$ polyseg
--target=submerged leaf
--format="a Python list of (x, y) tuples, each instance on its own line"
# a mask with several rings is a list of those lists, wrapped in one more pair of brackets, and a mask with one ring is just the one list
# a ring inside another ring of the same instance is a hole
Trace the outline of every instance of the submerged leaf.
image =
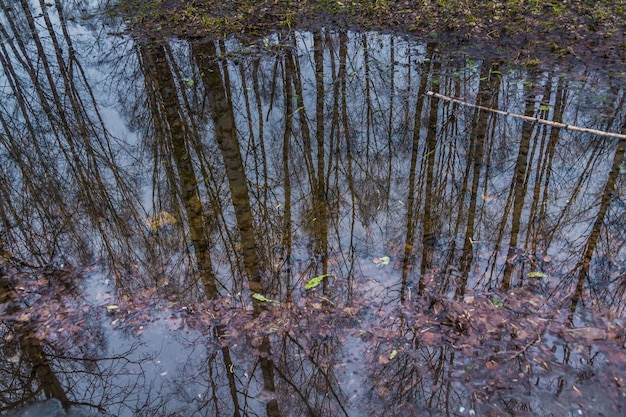
[(329, 276), (329, 274), (324, 274), (315, 277), (308, 281), (305, 286), (305, 289), (308, 290), (318, 286), (323, 280), (325, 278)]
[(390, 360), (392, 360), (396, 357), (397, 353), (398, 353), (396, 349), (394, 349), (391, 353), (389, 357)]

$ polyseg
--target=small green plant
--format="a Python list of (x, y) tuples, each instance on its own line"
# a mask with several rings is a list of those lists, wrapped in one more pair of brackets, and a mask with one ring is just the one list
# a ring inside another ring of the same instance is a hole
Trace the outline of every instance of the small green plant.
[(191, 17), (197, 14), (197, 9), (194, 7), (190, 5), (181, 12), (186, 16)]

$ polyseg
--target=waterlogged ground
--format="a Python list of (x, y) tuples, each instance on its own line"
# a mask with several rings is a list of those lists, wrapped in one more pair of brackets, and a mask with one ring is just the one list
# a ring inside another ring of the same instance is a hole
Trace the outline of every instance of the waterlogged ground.
[(269, 31), (255, 38), (160, 37), (152, 24), (131, 30), (114, 12), (83, 8), (61, 1), (46, 5), (1, 2), (0, 153), (1, 287), (0, 406), (11, 415), (234, 416), (620, 416), (626, 412), (625, 244), (626, 112), (622, 67), (601, 66), (597, 60), (540, 60), (526, 65), (434, 40), (336, 28)]

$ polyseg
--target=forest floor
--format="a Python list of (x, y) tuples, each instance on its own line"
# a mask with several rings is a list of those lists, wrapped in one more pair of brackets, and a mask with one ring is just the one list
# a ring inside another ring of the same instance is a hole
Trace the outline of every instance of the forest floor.
[(536, 65), (547, 59), (558, 59), (594, 61), (617, 65), (626, 61), (626, 0), (577, 1), (495, 0), (227, 0), (125, 0), (118, 3), (117, 10), (127, 17), (135, 33), (149, 33), (156, 27), (165, 34), (183, 37), (224, 37), (229, 35), (261, 37), (271, 32), (314, 29), (321, 27), (383, 31), (436, 40), (442, 43), (477, 48), (523, 64)]

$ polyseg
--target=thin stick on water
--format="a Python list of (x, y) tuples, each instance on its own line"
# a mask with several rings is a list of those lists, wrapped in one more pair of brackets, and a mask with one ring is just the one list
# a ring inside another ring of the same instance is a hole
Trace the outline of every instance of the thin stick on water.
[(593, 134), (595, 135), (611, 137), (622, 139), (626, 139), (626, 135), (617, 133), (609, 132), (593, 129), (575, 126), (533, 117), (523, 115), (495, 109), (470, 103), (430, 91), (428, 91), (425, 95), (452, 102), (465, 106), (467, 106), (494, 113), (521, 119), (528, 121), (547, 125), (568, 130)]

